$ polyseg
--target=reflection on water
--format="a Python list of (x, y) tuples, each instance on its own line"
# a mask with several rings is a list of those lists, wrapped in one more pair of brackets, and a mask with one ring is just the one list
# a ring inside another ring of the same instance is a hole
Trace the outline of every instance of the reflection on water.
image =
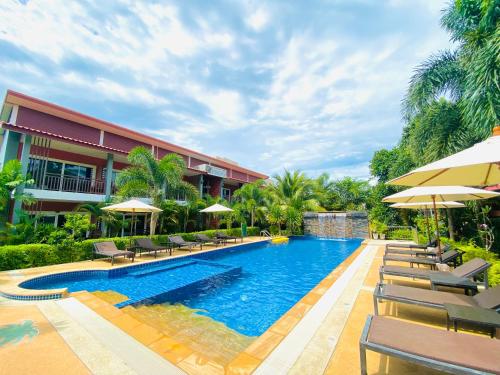
[[(181, 304), (160, 304), (156, 305), (127, 306), (121, 310), (138, 320), (155, 328), (170, 337), (213, 360), (223, 365), (227, 364), (254, 341), (255, 337), (243, 335), (221, 323), (214, 320), (207, 316), (196, 314), (197, 310), (189, 308)], [(105, 301), (115, 304), (124, 301), (127, 297), (113, 291), (98, 291), (92, 293)]]

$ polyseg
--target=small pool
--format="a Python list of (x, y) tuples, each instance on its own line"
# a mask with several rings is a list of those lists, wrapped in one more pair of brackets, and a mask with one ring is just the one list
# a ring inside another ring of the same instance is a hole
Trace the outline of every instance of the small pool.
[(242, 245), (201, 254), (112, 269), (108, 271), (79, 271), (41, 277), (24, 282), (19, 286), (30, 289), (43, 289), (68, 288), (69, 292), (81, 291), (113, 290), (127, 296), (129, 300), (116, 305), (120, 307), (128, 305), (170, 303), (180, 303), (194, 309), (203, 310), (199, 314), (206, 315), (245, 335), (257, 336), (266, 331), (269, 327), (343, 261), (361, 244), (362, 239), (319, 239), (311, 237), (294, 237), (287, 243), (278, 245), (265, 242)]

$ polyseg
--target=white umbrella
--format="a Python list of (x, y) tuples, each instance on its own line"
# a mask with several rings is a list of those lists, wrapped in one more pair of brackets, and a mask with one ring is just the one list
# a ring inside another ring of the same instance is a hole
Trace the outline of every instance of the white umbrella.
[[(162, 211), (162, 210), (154, 206), (145, 203), (139, 200), (133, 199), (131, 200), (112, 205), (101, 208), (104, 210), (113, 212), (132, 213), (134, 218), (136, 213), (157, 213)], [(150, 231), (152, 230), (152, 226), (150, 226)], [(123, 236), (123, 229), (122, 234)]]
[(216, 213), (231, 212), (235, 211), (230, 208), (227, 207), (220, 204), (215, 204), (211, 206), (204, 209), (200, 210), (200, 212), (207, 213)]
[[(433, 202), (424, 202), (420, 203), (395, 203), (391, 205), (389, 206), (393, 208), (410, 209), (432, 209), (433, 207)], [(436, 208), (457, 208), (464, 207), (466, 206), (462, 203), (450, 201), (446, 201), (448, 202), (436, 202)]]
[(454, 185), (477, 186), (486, 186), (495, 185), (500, 183), (500, 126), (496, 126), (493, 131), (493, 135), (488, 139), (462, 151), (414, 170), (404, 175), (389, 181), (388, 184), (394, 185), (413, 186), (431, 186)]
[[(460, 186), (427, 186), (423, 187), (414, 187), (389, 196), (382, 199), (383, 202), (408, 203), (423, 203), (432, 201), (436, 228), (438, 228), (438, 222), (436, 208), (436, 203), (439, 202), (456, 201), (454, 200), (463, 201), (485, 199), (500, 196), (500, 193), (468, 187)], [(440, 243), (439, 236), (437, 236), (437, 241), (439, 252), (440, 254)]]
[[(406, 209), (423, 209), (425, 214), (427, 233), (429, 242), (431, 241), (429, 220), (427, 210), (430, 210), (434, 206), (433, 202), (423, 202), (421, 203), (395, 203), (389, 206), (393, 208)], [(436, 208), (459, 208), (466, 206), (462, 203), (450, 201), (445, 202), (437, 202), (435, 205)]]
[(144, 213), (157, 212), (161, 212), (162, 210), (154, 206), (149, 205), (139, 200), (134, 199), (127, 201), (121, 203), (115, 204), (101, 208), (104, 210), (116, 212)]

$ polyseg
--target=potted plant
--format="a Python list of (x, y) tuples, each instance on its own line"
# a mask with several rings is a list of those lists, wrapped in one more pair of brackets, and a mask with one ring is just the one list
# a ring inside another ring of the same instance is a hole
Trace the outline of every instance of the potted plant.
[(380, 223), (376, 220), (372, 220), (370, 223), (370, 229), (372, 233), (372, 237), (373, 239), (377, 239), (379, 238), (378, 229), (378, 223)]
[(386, 236), (386, 233), (388, 229), (388, 227), (385, 223), (381, 222), (380, 221), (378, 228), (378, 232), (381, 240), (385, 240)]

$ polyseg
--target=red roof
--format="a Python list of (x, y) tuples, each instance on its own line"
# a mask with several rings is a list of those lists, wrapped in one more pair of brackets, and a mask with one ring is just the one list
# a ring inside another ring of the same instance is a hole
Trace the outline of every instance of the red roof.
[[(219, 166), (248, 174), (258, 178), (267, 179), (268, 176), (248, 169), (232, 163), (192, 150), (152, 137), (94, 117), (80, 113), (64, 107), (51, 103), (11, 90), (7, 90), (5, 102), (15, 104), (72, 121), (112, 133), (120, 135), (146, 143), (157, 146), (176, 153), (201, 159)], [(92, 147), (97, 146), (103, 148), (100, 145), (88, 144)], [(71, 141), (87, 144), (84, 142), (75, 140)], [(57, 136), (55, 133), (50, 136)], [(123, 152), (119, 149), (118, 152)]]

